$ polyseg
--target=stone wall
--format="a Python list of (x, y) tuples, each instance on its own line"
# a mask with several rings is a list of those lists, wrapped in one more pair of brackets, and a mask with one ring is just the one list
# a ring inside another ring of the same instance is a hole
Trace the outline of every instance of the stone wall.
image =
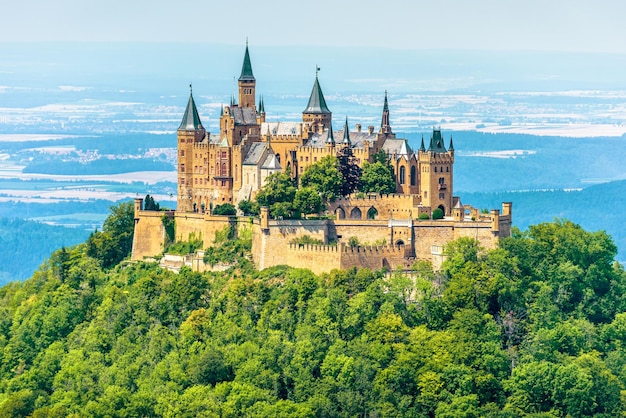
[(132, 253), (131, 258), (134, 260), (142, 260), (146, 257), (152, 257), (160, 254), (163, 252), (166, 239), (166, 234), (162, 219), (169, 214), (167, 212), (157, 211), (151, 211), (135, 210), (135, 227), (133, 241)]

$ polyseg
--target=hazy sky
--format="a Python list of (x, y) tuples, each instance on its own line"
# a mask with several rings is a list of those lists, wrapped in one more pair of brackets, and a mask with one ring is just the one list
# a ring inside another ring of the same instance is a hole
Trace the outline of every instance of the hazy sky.
[(251, 45), (308, 45), (385, 46), (416, 49), (548, 50), (626, 53), (626, 0), (316, 0), (312, 1), (290, 0), (218, 0), (21, 0), (4, 2), (0, 16), (0, 42), (23, 41), (193, 41), (242, 45), (247, 35)]

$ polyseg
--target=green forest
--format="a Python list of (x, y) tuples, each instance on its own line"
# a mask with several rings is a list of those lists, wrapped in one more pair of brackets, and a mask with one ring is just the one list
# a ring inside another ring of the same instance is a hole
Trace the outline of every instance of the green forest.
[(115, 206), (100, 231), (93, 232), (85, 243), (55, 251), (29, 280), (9, 284), (0, 289), (0, 417), (143, 417), (147, 416), (186, 417), (619, 417), (626, 412), (626, 272), (615, 260), (616, 246), (605, 232), (590, 232), (567, 220), (538, 224), (516, 231), (495, 250), (483, 250), (475, 240), (463, 239), (449, 243), (443, 270), (434, 274), (428, 262), (416, 262), (412, 274), (356, 269), (317, 275), (308, 270), (279, 266), (258, 272), (249, 260), (250, 234), (241, 232), (235, 240), (222, 233), (206, 245), (215, 259), (227, 259), (233, 266), (224, 272), (197, 273), (183, 267), (178, 275), (150, 263), (126, 261), (132, 236), (132, 203)]

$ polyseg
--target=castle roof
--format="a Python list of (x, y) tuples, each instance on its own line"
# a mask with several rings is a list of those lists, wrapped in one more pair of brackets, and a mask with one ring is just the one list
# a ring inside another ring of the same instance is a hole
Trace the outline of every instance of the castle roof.
[(261, 135), (275, 135), (279, 136), (296, 135), (300, 135), (301, 129), (301, 122), (265, 122), (261, 124)]
[[(364, 142), (367, 141), (372, 145), (377, 139), (377, 133), (370, 133), (367, 131), (350, 131), (349, 135), (351, 147), (354, 148), (364, 148)], [(305, 146), (320, 148), (325, 147), (328, 143), (331, 130), (327, 128), (324, 132), (315, 134), (305, 143)], [(337, 131), (332, 131), (333, 138), (343, 138), (345, 129)]]
[(251, 107), (246, 107), (232, 106), (230, 109), (230, 113), (234, 119), (235, 125), (243, 125), (248, 126), (257, 124), (257, 118), (256, 111)]
[(188, 103), (180, 125), (178, 130), (183, 130), (194, 131), (202, 128), (202, 124), (191, 92), (190, 93)]
[(332, 113), (327, 106), (316, 74), (316, 76), (312, 91), (309, 100), (307, 108), (302, 112), (306, 114), (310, 113), (317, 114), (328, 114)]
[(440, 129), (434, 129), (431, 138), (428, 150), (429, 152), (440, 153), (446, 153), (447, 151), (445, 147), (443, 138)]
[(242, 69), (241, 74), (239, 78), (239, 81), (255, 81), (255, 77), (254, 77), (251, 64), (247, 41), (246, 43), (246, 47)]
[(269, 154), (268, 154), (261, 168), (263, 169), (274, 170), (280, 170), (281, 166), (275, 154), (271, 153)]
[(255, 142), (251, 144), (251, 145), (246, 156), (242, 163), (244, 165), (258, 165), (261, 160), (267, 147), (267, 144), (259, 142)]
[(387, 154), (392, 155), (403, 155), (407, 156), (414, 153), (408, 144), (408, 139), (387, 138), (382, 146), (382, 150), (384, 150)]

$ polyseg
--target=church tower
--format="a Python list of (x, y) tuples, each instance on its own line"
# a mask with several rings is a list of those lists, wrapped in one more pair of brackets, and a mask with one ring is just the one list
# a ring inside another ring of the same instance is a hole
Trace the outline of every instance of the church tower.
[(201, 122), (195, 102), (193, 98), (192, 91), (190, 91), (190, 95), (183, 118), (177, 132), (178, 146), (178, 192), (177, 211), (193, 211), (193, 202), (194, 197), (193, 180), (194, 148), (195, 144), (203, 140), (207, 134)]
[(316, 77), (307, 107), (303, 112), (303, 115), (302, 119), (304, 123), (309, 125), (311, 130), (316, 133), (322, 133), (324, 130), (329, 128), (332, 120), (332, 113), (327, 106), (318, 79), (319, 67), (316, 70)]
[(239, 92), (239, 106), (244, 108), (249, 107), (255, 108), (255, 95), (256, 81), (252, 69), (247, 40), (241, 74), (238, 80)]
[(451, 216), (453, 207), (453, 177), (454, 149), (452, 139), (450, 139), (450, 147), (446, 150), (443, 137), (440, 129), (434, 129), (431, 137), (428, 149), (425, 148), (423, 139), (418, 154), (421, 199), (422, 205), (431, 207), (431, 211), (437, 208), (441, 208), (445, 216)]

